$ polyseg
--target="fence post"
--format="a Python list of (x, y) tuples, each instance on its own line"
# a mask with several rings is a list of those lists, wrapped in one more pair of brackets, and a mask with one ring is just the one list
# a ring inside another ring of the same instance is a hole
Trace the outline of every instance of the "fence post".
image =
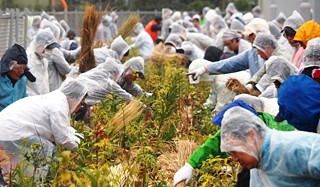
[(29, 14), (28, 8), (24, 8), (24, 15), (23, 13), (24, 21), (24, 46), (25, 50), (27, 48), (28, 38), (27, 39), (28, 35), (28, 12)]
[(68, 24), (68, 10), (66, 8), (64, 11), (64, 19)]
[(19, 17), (20, 11), (19, 9), (15, 9), (15, 41), (13, 42), (18, 43), (19, 39), (19, 23), (20, 15)]
[(10, 24), (9, 31), (10, 31), (9, 36), (9, 40), (7, 48), (11, 47), (12, 45), (13, 31), (14, 14), (14, 12), (15, 14), (14, 9), (10, 9), (10, 21), (9, 26)]

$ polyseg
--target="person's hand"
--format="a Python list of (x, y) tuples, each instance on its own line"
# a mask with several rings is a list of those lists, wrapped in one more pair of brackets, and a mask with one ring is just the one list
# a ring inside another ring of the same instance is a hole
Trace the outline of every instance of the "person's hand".
[(199, 68), (192, 72), (186, 74), (187, 76), (191, 75), (193, 79), (193, 80), (197, 80), (198, 76), (199, 77), (208, 71), (207, 67), (202, 67), (204, 68)]
[(153, 94), (154, 93), (145, 92), (145, 96), (147, 97), (151, 97)]
[(192, 177), (192, 175), (194, 168), (188, 163), (187, 163), (177, 171), (174, 176), (174, 183), (173, 185), (175, 186), (180, 183), (180, 182), (185, 181), (185, 184), (189, 183)]

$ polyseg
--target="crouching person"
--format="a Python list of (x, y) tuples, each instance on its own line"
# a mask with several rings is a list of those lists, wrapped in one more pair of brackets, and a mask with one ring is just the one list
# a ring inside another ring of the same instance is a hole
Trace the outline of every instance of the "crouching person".
[(33, 96), (24, 98), (17, 101), (5, 108), (0, 114), (0, 147), (7, 152), (11, 158), (9, 163), (2, 167), (3, 176), (12, 172), (12, 170), (20, 167), (23, 171), (23, 175), (38, 178), (47, 176), (49, 169), (48, 164), (45, 164), (36, 166), (36, 162), (31, 160), (31, 164), (25, 165), (24, 156), (32, 152), (37, 154), (37, 159), (43, 159), (45, 163), (48, 158), (53, 156), (55, 149), (55, 143), (69, 150), (73, 150), (77, 149), (80, 142), (75, 129), (70, 126), (70, 115), (78, 110), (83, 102), (87, 93), (87, 90), (84, 85), (77, 81), (67, 79), (58, 90), (43, 95)]
[(250, 186), (319, 186), (320, 182), (320, 162), (319, 158), (320, 154), (320, 137), (318, 134), (299, 131), (284, 132), (268, 129), (264, 122), (250, 112), (240, 107), (233, 107), (225, 113), (222, 121), (221, 134), (221, 151), (229, 153), (232, 157), (234, 161), (238, 162), (245, 168), (250, 169)]

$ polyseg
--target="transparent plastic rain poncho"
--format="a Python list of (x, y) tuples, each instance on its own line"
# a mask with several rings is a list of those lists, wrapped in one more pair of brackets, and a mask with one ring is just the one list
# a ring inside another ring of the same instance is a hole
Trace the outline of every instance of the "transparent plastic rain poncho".
[(289, 61), (285, 58), (280, 56), (272, 56), (265, 62), (266, 66), (266, 72), (268, 76), (270, 82), (272, 83), (277, 80), (278, 81), (281, 83), (283, 83), (289, 76), (298, 74), (298, 69)]
[(181, 19), (181, 12), (179, 11), (175, 11), (171, 16), (171, 18), (173, 21), (174, 22), (175, 22)]
[[(241, 72), (232, 73), (217, 75), (210, 75), (206, 73), (200, 76), (197, 80), (193, 80), (191, 76), (189, 76), (189, 83), (192, 84), (197, 84), (201, 81), (207, 81), (211, 83), (211, 89), (210, 94), (207, 99), (205, 103), (203, 105), (206, 107), (210, 108), (214, 108), (212, 111), (217, 112), (221, 110), (227, 105), (232, 102), (236, 94), (236, 93), (229, 90), (226, 86), (226, 82), (231, 78), (236, 78), (243, 84), (244, 84), (249, 80), (250, 76), (248, 72), (244, 71), (239, 71)], [(209, 66), (210, 64), (215, 63), (204, 59), (196, 59), (190, 64), (188, 72), (191, 72), (197, 69)]]
[(233, 30), (238, 31), (236, 32), (242, 33), (244, 30), (244, 25), (238, 18), (237, 20), (236, 18), (232, 20), (230, 25), (230, 29)]
[(281, 31), (279, 27), (278, 27), (274, 21), (269, 21), (271, 22), (268, 22), (269, 29), (272, 35), (278, 40), (281, 36)]
[(41, 21), (40, 28), (50, 28), (50, 29), (52, 32), (56, 40), (58, 41), (60, 37), (60, 28), (56, 25), (54, 23), (47, 21), (49, 20), (44, 19)]
[(241, 107), (233, 107), (225, 112), (222, 122), (221, 133), (221, 151), (229, 153), (233, 151), (245, 153), (259, 160), (260, 158), (261, 151), (263, 140), (265, 139), (266, 135), (270, 130), (259, 117), (258, 117), (251, 112)]
[(244, 22), (245, 26), (246, 25), (251, 22), (254, 18), (253, 14), (250, 12), (248, 12), (242, 16), (242, 18)]
[(61, 41), (65, 38), (66, 35), (66, 32), (62, 26), (58, 21), (54, 20), (53, 22), (52, 20), (52, 23), (59, 27), (60, 34), (58, 39), (56, 40)]
[(242, 100), (249, 105), (255, 109), (255, 110), (260, 111), (266, 112), (270, 114), (275, 116), (277, 115), (279, 111), (279, 107), (277, 101), (278, 101), (277, 98), (272, 98), (258, 97), (247, 94), (241, 94), (235, 96), (234, 100)]
[(123, 65), (118, 63), (112, 58), (107, 58), (105, 63), (100, 64), (96, 67), (86, 72), (79, 75), (77, 79), (81, 82), (87, 87), (88, 91), (88, 95), (85, 102), (90, 105), (93, 105), (98, 103), (106, 98), (106, 95), (112, 92), (115, 92), (126, 100), (132, 99), (132, 95), (123, 90), (117, 82), (119, 81), (124, 69)]
[(183, 41), (179, 34), (177, 33), (171, 33), (167, 38), (164, 43), (165, 44), (169, 44), (173, 46), (174, 47), (180, 47), (182, 42), (183, 42)]
[(320, 67), (320, 38), (315, 38), (308, 41), (308, 44), (304, 52), (304, 56), (303, 60), (302, 65), (301, 67), (305, 68), (315, 66)]
[(43, 52), (47, 46), (51, 44), (56, 42), (56, 40), (52, 32), (49, 28), (45, 28), (47, 29), (40, 29), (28, 48), (27, 47), (28, 63), (28, 67), (30, 68), (30, 72), (35, 76), (37, 80), (34, 82), (27, 81), (27, 92), (29, 96), (35, 95), (39, 95), (48, 93), (50, 91), (49, 86), (48, 65), (48, 61), (44, 56)]
[(289, 27), (296, 31), (297, 31), (298, 28), (305, 22), (303, 18), (300, 13), (295, 10), (294, 10), (291, 16), (288, 17), (285, 21), (283, 25), (283, 28), (282, 29), (286, 28), (284, 27)]
[(154, 48), (154, 43), (150, 35), (145, 31), (143, 26), (142, 23), (138, 22), (134, 30), (134, 34), (138, 35), (137, 36), (135, 41), (133, 45), (134, 47), (138, 48), (140, 54), (144, 59), (148, 59), (149, 56), (151, 56)]
[(130, 50), (130, 48), (126, 42), (124, 40), (120, 34), (118, 37), (114, 39), (111, 45), (110, 49), (114, 50), (117, 54), (119, 60), (121, 61), (123, 57), (124, 54), (129, 50)]
[(187, 57), (189, 61), (192, 61), (199, 58), (203, 58), (204, 56), (204, 51), (199, 48), (191, 42), (187, 41), (183, 41), (181, 45), (181, 49), (185, 50), (183, 54)]
[(68, 24), (65, 20), (60, 20), (60, 22), (59, 22), (65, 31), (67, 34), (70, 29), (70, 26)]
[(213, 44), (215, 40), (212, 38), (202, 33), (187, 33), (186, 36), (186, 41), (190, 41), (191, 42), (202, 50), (204, 51)]
[(168, 19), (169, 19), (172, 13), (172, 10), (168, 8), (162, 8), (162, 18), (163, 20)]
[(170, 30), (171, 29), (169, 36), (171, 34), (185, 34), (186, 32), (185, 28), (180, 24), (176, 22), (174, 24), (173, 22), (170, 26)]
[(274, 36), (270, 33), (258, 33), (254, 41), (253, 42), (253, 46), (262, 51), (265, 53), (266, 53), (265, 50), (267, 47), (270, 47), (274, 49), (277, 48), (278, 44), (278, 43)]
[(245, 28), (244, 35), (248, 35), (252, 33), (256, 34), (256, 35), (261, 32), (269, 32), (269, 27), (267, 21), (261, 18), (256, 18), (252, 19), (246, 26), (245, 24)]
[(124, 70), (120, 78), (117, 82), (121, 87), (124, 90), (134, 96), (140, 96), (144, 93), (141, 87), (133, 81), (134, 82), (129, 82), (124, 79), (125, 76), (129, 73), (133, 71), (139, 72), (142, 73), (140, 78), (144, 79), (144, 61), (142, 57), (135, 57), (131, 58), (127, 61), (124, 64)]
[(50, 91), (54, 91), (54, 90), (58, 89), (63, 81), (64, 77), (69, 73), (71, 69), (68, 62), (67, 62), (63, 53), (59, 48), (52, 48), (54, 49), (50, 50), (51, 54), (49, 58), (48, 59), (48, 67), (49, 83), (49, 87)]
[(83, 98), (88, 92), (88, 91), (84, 84), (77, 80), (69, 77), (64, 81), (59, 89), (67, 98), (67, 99), (69, 102), (70, 113), (73, 113), (76, 108), (80, 103)]
[(144, 61), (142, 57), (134, 57), (132, 58), (131, 58), (123, 64), (124, 66), (124, 71), (127, 72), (129, 70), (143, 73), (144, 75)]
[(283, 27), (283, 25), (286, 19), (287, 19), (286, 15), (282, 12), (280, 12), (276, 18), (273, 20), (276, 21), (277, 24), (280, 29), (284, 28)]
[[(94, 53), (95, 61), (96, 65), (98, 65), (105, 62), (108, 57), (115, 58), (113, 59), (118, 59), (118, 57), (117, 53), (113, 50), (109, 49), (105, 46), (100, 48), (95, 48), (93, 49)], [(121, 61), (117, 60), (118, 63), (121, 63), (119, 62)]]
[(222, 37), (223, 41), (226, 41), (234, 39), (239, 38), (241, 37), (241, 33), (240, 35), (237, 31), (233, 30), (226, 29), (228, 30), (224, 30)]

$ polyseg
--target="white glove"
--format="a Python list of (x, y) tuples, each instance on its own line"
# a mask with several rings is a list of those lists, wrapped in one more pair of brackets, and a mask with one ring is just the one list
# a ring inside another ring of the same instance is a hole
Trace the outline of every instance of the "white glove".
[(195, 80), (199, 78), (197, 77), (199, 77), (208, 71), (207, 67), (201, 67), (203, 68), (199, 68), (187, 74), (188, 76), (191, 75), (194, 81)]
[(244, 86), (250, 91), (253, 90), (253, 85), (252, 84), (248, 84)]
[(177, 171), (174, 176), (174, 186), (175, 186), (181, 182), (185, 180), (185, 184), (189, 183), (190, 179), (191, 181), (193, 170), (195, 169), (188, 163), (187, 163)]
[(154, 93), (145, 92), (145, 96), (147, 97), (151, 97), (153, 94)]

